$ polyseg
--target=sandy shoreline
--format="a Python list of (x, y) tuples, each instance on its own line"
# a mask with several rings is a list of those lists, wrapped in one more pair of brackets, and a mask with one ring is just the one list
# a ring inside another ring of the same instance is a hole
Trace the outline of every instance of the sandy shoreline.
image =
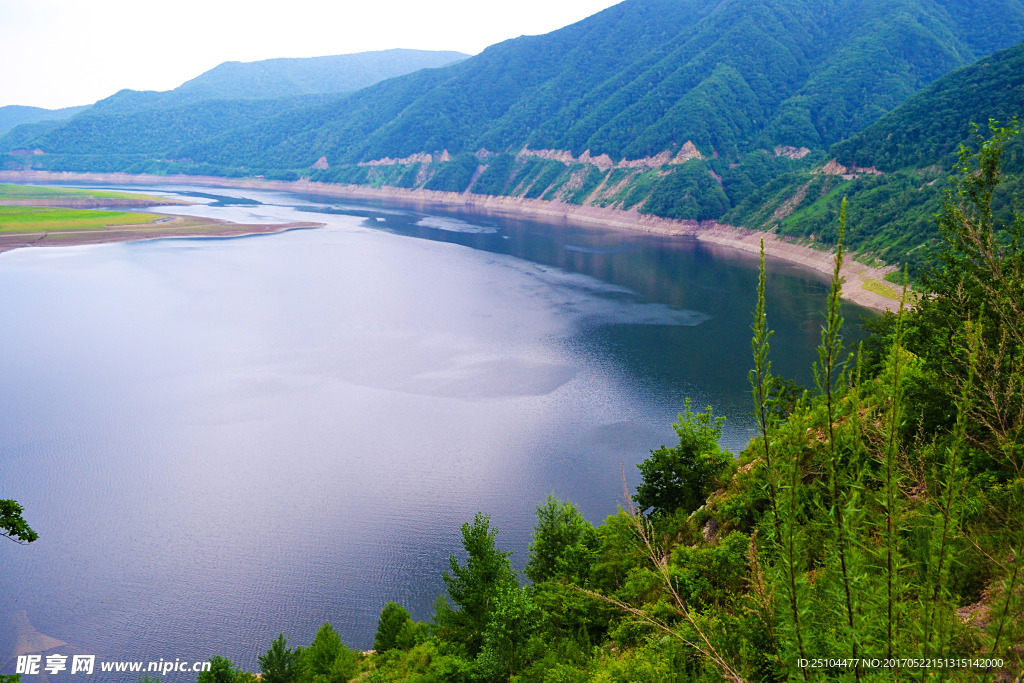
[(169, 220), (155, 224), (120, 225), (102, 229), (71, 230), (59, 231), (53, 230), (34, 233), (0, 234), (0, 253), (26, 247), (53, 247), (176, 238), (210, 238), (239, 237), (262, 234), (272, 234), (293, 230), (320, 227), (324, 223), (304, 222), (265, 225), (259, 224), (237, 224), (215, 219), (178, 216), (168, 216)]
[[(217, 187), (258, 189), (305, 193), (342, 198), (381, 199), (414, 206), (459, 206), (506, 214), (565, 220), (620, 229), (668, 235), (687, 235), (702, 241), (757, 254), (763, 237), (767, 256), (785, 260), (831, 276), (834, 266), (833, 253), (790, 242), (773, 234), (707, 221), (685, 221), (661, 218), (617, 209), (572, 205), (541, 200), (386, 187), (381, 189), (304, 181), (275, 181), (252, 178), (238, 179), (201, 176), (168, 176), (30, 171), (0, 171), (0, 182), (44, 183), (61, 182), (83, 182), (119, 185), (153, 185), (182, 184)], [(851, 302), (877, 311), (896, 310), (898, 301), (865, 288), (866, 283), (880, 280), (896, 267), (877, 268), (847, 259), (842, 272), (845, 279), (843, 298)]]

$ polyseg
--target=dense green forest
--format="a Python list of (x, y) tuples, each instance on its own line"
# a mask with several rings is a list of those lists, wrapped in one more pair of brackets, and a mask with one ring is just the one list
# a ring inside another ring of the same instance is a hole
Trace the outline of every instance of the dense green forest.
[[(1024, 45), (1018, 44), (946, 75), (911, 98), (903, 105), (863, 131), (833, 146), (831, 152), (839, 163), (849, 166), (873, 166), (887, 173), (906, 168), (923, 168), (938, 164), (947, 169), (956, 160), (959, 144), (971, 137), (971, 123), (984, 125), (990, 119), (1005, 121), (1022, 114), (1024, 103)], [(1020, 169), (1024, 164), (1010, 160), (1013, 172)]]
[[(267, 100), (213, 100), (175, 107), (146, 107), (135, 110), (122, 111), (119, 107), (108, 110), (101, 109), (99, 104), (57, 127), (51, 127), (30, 140), (18, 137), (22, 129), (15, 129), (8, 137), (22, 146), (37, 146), (69, 158), (73, 166), (77, 160), (94, 156), (108, 156), (113, 159), (130, 155), (145, 155), (150, 158), (194, 139), (240, 128), (281, 112), (321, 101), (329, 96), (309, 95)], [(81, 168), (89, 168), (88, 162), (79, 162)]]
[[(264, 683), (427, 681), (617, 681), (946, 680), (1010, 681), (1024, 670), (1024, 393), (1024, 211), (1002, 219), (991, 205), (1007, 178), (1000, 162), (1021, 134), (1014, 128), (998, 128), (974, 150), (961, 150), (954, 180), (937, 219), (944, 246), (922, 271), (920, 301), (868, 323), (873, 334), (855, 349), (845, 347), (839, 301), (848, 207), (844, 202), (834, 223), (839, 247), (814, 370), (817, 386), (805, 391), (771, 371), (771, 311), (765, 309), (763, 255), (759, 290), (751, 293), (752, 326), (750, 385), (758, 435), (736, 456), (719, 447), (723, 419), (686, 405), (675, 427), (679, 443), (655, 449), (640, 466), (642, 481), (617, 512), (595, 527), (569, 502), (550, 498), (539, 506), (523, 584), (485, 513), (461, 526), (464, 561), (453, 556), (430, 622), (416, 622), (402, 606), (389, 602), (381, 611), (372, 654), (349, 650), (327, 623), (308, 646), (290, 647), (283, 633), (259, 660)], [(219, 656), (197, 683), (240, 683), (253, 677)]]
[[(880, 175), (853, 172), (850, 180), (838, 175), (795, 174), (764, 184), (722, 217), (722, 221), (762, 228), (777, 226), (779, 233), (805, 239), (811, 236), (828, 244), (835, 244), (834, 224), (842, 198), (849, 200), (851, 221), (848, 244), (882, 259), (909, 263), (915, 275), (923, 264), (928, 245), (938, 242), (933, 216), (940, 210), (944, 193), (949, 189), (948, 170), (955, 163), (959, 146), (975, 137), (974, 125), (984, 130), (990, 120), (1009, 122), (1024, 114), (1024, 44), (1019, 44), (946, 75), (862, 132), (834, 145), (828, 153), (848, 169), (874, 167), (884, 172)], [(1024, 170), (1024, 144), (1019, 140), (1009, 143), (1001, 161), (1010, 176), (994, 196), (994, 210), (1005, 218), (1012, 209), (1012, 198), (1024, 188), (1019, 174)], [(779, 208), (796, 198), (788, 213)]]
[[(187, 159), (216, 166), (269, 170), (307, 169), (323, 155), (331, 165), (433, 152), (516, 151), (526, 146), (633, 159), (678, 150), (689, 140), (706, 156), (730, 156), (777, 145), (823, 147), (858, 132), (944, 73), (1024, 39), (1024, 2), (1012, 0), (988, 6), (985, 31), (977, 30), (978, 18), (954, 0), (758, 0), (741, 3), (715, 0), (629, 0), (550, 34), (508, 40), (460, 63), (388, 80), (329, 103), (281, 113), (247, 126), (244, 134), (196, 134), (191, 143), (175, 145), (168, 139), (156, 159)], [(78, 154), (84, 130), (37, 144), (47, 154)], [(107, 153), (118, 155), (116, 119), (104, 136)], [(220, 87), (228, 98), (234, 88)]]

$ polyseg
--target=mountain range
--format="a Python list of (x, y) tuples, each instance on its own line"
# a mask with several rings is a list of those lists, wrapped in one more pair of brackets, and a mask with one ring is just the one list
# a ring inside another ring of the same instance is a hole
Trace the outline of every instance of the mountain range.
[(13, 106), (0, 108), (0, 135), (22, 123), (37, 124), (20, 127), (5, 138), (0, 148), (40, 147), (48, 152), (70, 151), (76, 154), (113, 155), (161, 153), (192, 140), (265, 119), (293, 107), (310, 106), (393, 77), (424, 69), (448, 65), (469, 57), (460, 52), (396, 49), (321, 57), (271, 59), (252, 62), (225, 62), (167, 92), (123, 90), (90, 106), (48, 112), (39, 108)]
[[(1014, 0), (991, 5), (984, 31), (960, 0), (628, 0), (587, 19), (544, 36), (523, 37), (493, 46), (478, 56), (447, 69), (394, 79), (332, 103), (284, 115), (249, 128), (244, 141), (226, 138), (198, 142), (182, 150), (183, 156), (213, 163), (303, 167), (324, 156), (333, 164), (440, 151), (514, 151), (524, 146), (622, 158), (642, 158), (668, 150), (674, 154), (691, 140), (703, 154), (735, 155), (756, 147), (829, 145), (863, 129), (925, 85), (953, 69), (1024, 39), (1024, 5)], [(249, 149), (256, 138), (261, 151)]]
[[(850, 233), (853, 246), (889, 260), (904, 258), (931, 235), (920, 225), (925, 205), (934, 208), (942, 174), (973, 121), (1006, 120), (1023, 109), (1020, 42), (1024, 39), (1024, 0), (629, 0), (547, 35), (519, 37), (490, 47), (477, 56), (388, 78), (349, 93), (330, 92), (339, 82), (360, 83), (351, 59), (344, 70), (333, 57), (306, 61), (300, 78), (291, 59), (246, 64), (226, 63), (168, 93), (122, 92), (67, 120), (17, 127), (0, 140), (0, 150), (38, 150), (6, 156), (5, 168), (245, 175), (494, 194), (634, 210), (670, 218), (725, 221), (827, 243), (834, 239), (834, 204), (843, 193), (862, 203), (864, 225)], [(911, 209), (914, 225), (898, 232), (878, 209), (893, 192)], [(927, 174), (925, 192), (904, 192)], [(439, 53), (435, 59), (457, 60), (458, 54)]]

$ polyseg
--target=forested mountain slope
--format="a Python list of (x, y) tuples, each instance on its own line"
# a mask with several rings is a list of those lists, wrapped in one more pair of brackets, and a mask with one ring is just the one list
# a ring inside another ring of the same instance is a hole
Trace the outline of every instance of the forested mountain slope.
[(307, 95), (266, 100), (211, 100), (172, 107), (153, 106), (124, 111), (104, 107), (102, 102), (57, 127), (50, 122), (18, 127), (0, 139), (0, 145), (8, 149), (33, 148), (54, 156), (53, 162), (59, 167), (68, 170), (123, 170), (125, 165), (144, 158), (165, 158), (167, 150), (186, 144), (197, 138), (218, 135), (265, 119), (296, 107), (306, 106), (337, 96), (325, 95)]
[(260, 123), (242, 140), (220, 139), (187, 147), (182, 156), (213, 163), (271, 168), (307, 166), (323, 155), (332, 164), (408, 155), (420, 152), (509, 151), (526, 146), (610, 155), (613, 159), (638, 158), (669, 150), (674, 153), (690, 140), (706, 155), (725, 155), (778, 144), (810, 147), (830, 144), (862, 129), (919, 89), (950, 70), (1024, 38), (1024, 5), (1018, 0), (984, 4), (988, 30), (979, 32), (963, 3), (946, 0), (628, 0), (587, 19), (544, 36), (523, 37), (493, 46), (478, 56), (444, 70), (389, 81), (332, 104)]
[(265, 60), (250, 63), (226, 62), (167, 92), (123, 90), (88, 107), (25, 118), (3, 128), (5, 111), (35, 108), (0, 108), (0, 134), (18, 125), (53, 118), (67, 119), (83, 110), (81, 115), (58, 126), (51, 122), (18, 128), (2, 139), (0, 149), (38, 148), (48, 153), (77, 155), (71, 168), (119, 169), (145, 155), (166, 156), (171, 150), (198, 139), (203, 139), (260, 121), (297, 107), (309, 107), (336, 98), (339, 93), (358, 89), (392, 77), (427, 68), (443, 66), (467, 58), (463, 53), (398, 49), (321, 57)]
[[(632, 159), (680, 149), (689, 140), (706, 156), (738, 154), (755, 148), (782, 145), (818, 147), (838, 141), (866, 127), (922, 87), (951, 70), (1024, 38), (1024, 1), (966, 2), (955, 0), (628, 0), (585, 20), (543, 36), (522, 37), (492, 46), (477, 56), (451, 66), (388, 80), (326, 105), (289, 111), (246, 128), (245, 134), (200, 139), (189, 145), (161, 150), (163, 158), (186, 158), (215, 165), (266, 169), (307, 168), (323, 155), (332, 164), (444, 151), (515, 151), (525, 146)], [(47, 153), (80, 153), (87, 130), (40, 137), (38, 147)], [(202, 90), (235, 67), (224, 65), (174, 91), (177, 97)], [(96, 109), (145, 105), (137, 94), (116, 96)], [(273, 65), (263, 62), (260, 69), (269, 74)]]
[(972, 122), (984, 126), (990, 118), (1006, 123), (1015, 116), (1024, 115), (1024, 44), (1019, 44), (946, 75), (862, 132), (835, 145), (831, 151), (839, 162), (844, 165), (871, 166), (889, 172), (909, 167), (921, 168), (950, 161), (954, 158), (960, 143), (970, 138)]
[[(907, 260), (914, 269), (925, 256), (920, 247), (937, 241), (934, 215), (939, 209), (961, 144), (971, 144), (976, 134), (987, 136), (990, 119), (1009, 125), (1015, 117), (1024, 118), (1024, 44), (1019, 44), (946, 75), (859, 134), (837, 144), (829, 151), (839, 164), (824, 168), (832, 173), (805, 173), (782, 177), (752, 195), (745, 204), (727, 213), (723, 219), (760, 228), (776, 227), (781, 233), (803, 238), (834, 239), (834, 225), (843, 196), (850, 201), (850, 242), (857, 248), (891, 260)], [(1001, 161), (1011, 177), (998, 188), (993, 205), (997, 215), (1009, 215), (1014, 197), (1024, 190), (1019, 174), (1024, 168), (1024, 144), (1018, 139), (1006, 147)], [(867, 174), (857, 169), (873, 169)]]

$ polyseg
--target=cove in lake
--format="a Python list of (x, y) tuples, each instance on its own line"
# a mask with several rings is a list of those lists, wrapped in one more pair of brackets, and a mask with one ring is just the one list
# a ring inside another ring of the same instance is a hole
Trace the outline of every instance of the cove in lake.
[[(748, 256), (686, 240), (439, 209), (429, 211), (267, 192), (169, 187), (205, 204), (160, 210), (245, 222), (324, 221), (324, 228), (236, 239), (175, 239), (81, 247), (22, 249), (0, 255), (0, 494), (20, 500), (41, 540), (29, 546), (0, 545), (0, 672), (13, 672), (15, 648), (35, 630), (65, 643), (54, 651), (117, 659), (204, 659), (218, 653), (251, 670), (280, 630), (295, 644), (309, 643), (318, 625), (330, 620), (350, 647), (370, 648), (379, 610), (388, 599), (403, 603), (419, 619), (429, 618), (449, 555), (461, 553), (459, 526), (480, 510), (491, 514), (501, 547), (514, 551), (513, 566), (524, 566), (536, 506), (550, 493), (574, 501), (593, 523), (614, 512), (621, 501), (621, 466), (631, 487), (650, 448), (674, 442), (672, 423), (687, 397), (728, 417), (724, 440), (735, 452), (752, 434), (749, 384), (751, 312), (755, 302), (758, 262)], [(809, 386), (828, 282), (819, 275), (770, 261), (767, 292), (775, 371)], [(845, 306), (845, 316), (853, 328), (864, 310)]]

